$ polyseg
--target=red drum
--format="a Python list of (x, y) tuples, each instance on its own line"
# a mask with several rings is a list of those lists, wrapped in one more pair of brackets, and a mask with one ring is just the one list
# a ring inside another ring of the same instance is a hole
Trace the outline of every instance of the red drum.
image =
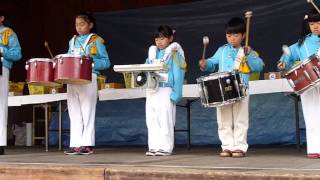
[(289, 83), (297, 94), (302, 94), (302, 93), (320, 82), (320, 60), (318, 56), (314, 55), (309, 57), (307, 61), (297, 64), (290, 69), (285, 75), (288, 80)]
[(91, 82), (92, 78), (92, 72), (93, 62), (91, 58), (87, 56), (76, 55), (68, 54), (63, 54), (56, 56), (55, 61), (56, 59), (56, 63), (54, 75), (54, 80), (57, 82), (67, 84), (87, 84)]
[(27, 71), (27, 83), (29, 84), (43, 86), (56, 86), (59, 84), (55, 82), (54, 81), (54, 61), (50, 59), (44, 58), (35, 58), (28, 60), (25, 67)]

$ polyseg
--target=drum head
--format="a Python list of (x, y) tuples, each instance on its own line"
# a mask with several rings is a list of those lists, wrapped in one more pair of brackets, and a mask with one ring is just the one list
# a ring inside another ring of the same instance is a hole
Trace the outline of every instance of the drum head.
[(48, 58), (31, 58), (33, 59), (29, 59), (27, 62), (27, 63), (38, 62), (53, 62), (53, 60)]

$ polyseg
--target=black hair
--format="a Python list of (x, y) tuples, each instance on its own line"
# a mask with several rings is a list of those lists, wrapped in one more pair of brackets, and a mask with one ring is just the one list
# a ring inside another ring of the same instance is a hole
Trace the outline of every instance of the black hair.
[(9, 27), (10, 27), (10, 24), (8, 18), (8, 14), (5, 12), (0, 10), (0, 16), (6, 17), (5, 18), (4, 22), (3, 20), (3, 25)]
[(226, 24), (225, 27), (225, 33), (228, 34), (236, 33), (240, 33), (244, 34), (246, 30), (245, 22), (242, 18), (236, 17), (231, 18)]
[(309, 12), (309, 13), (305, 15), (302, 25), (302, 31), (301, 29), (300, 39), (298, 40), (298, 44), (300, 47), (303, 43), (306, 37), (310, 35), (311, 32), (309, 24), (311, 22), (316, 22), (320, 21), (320, 16), (318, 12), (314, 9)]
[(160, 25), (156, 30), (154, 33), (154, 38), (164, 37), (169, 38), (175, 34), (174, 30), (169, 26), (167, 25)]
[(88, 23), (93, 23), (93, 28), (92, 26), (91, 32), (95, 32), (96, 28), (95, 18), (93, 16), (91, 12), (81, 12), (77, 14), (76, 17), (77, 18), (81, 18)]

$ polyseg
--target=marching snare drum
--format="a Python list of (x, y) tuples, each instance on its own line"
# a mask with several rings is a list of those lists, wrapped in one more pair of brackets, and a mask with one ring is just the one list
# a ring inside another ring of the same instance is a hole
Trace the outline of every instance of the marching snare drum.
[(46, 58), (35, 58), (28, 60), (25, 67), (27, 71), (27, 83), (29, 84), (43, 86), (56, 86), (59, 84), (55, 82), (54, 81), (54, 61), (50, 59)]
[(296, 94), (301, 94), (305, 91), (316, 85), (320, 82), (320, 64), (319, 57), (315, 55), (309, 57), (307, 61), (301, 62), (293, 66), (285, 75), (289, 83), (294, 90)]
[(87, 84), (91, 82), (92, 78), (92, 72), (93, 62), (91, 58), (87, 56), (76, 55), (68, 54), (63, 54), (56, 56), (55, 60), (57, 62), (56, 63), (54, 75), (54, 80), (57, 82), (67, 84)]
[(242, 81), (238, 72), (219, 72), (197, 78), (197, 80), (201, 102), (204, 107), (214, 107), (226, 105), (234, 103), (243, 99), (246, 95), (245, 91), (245, 87), (242, 82)]

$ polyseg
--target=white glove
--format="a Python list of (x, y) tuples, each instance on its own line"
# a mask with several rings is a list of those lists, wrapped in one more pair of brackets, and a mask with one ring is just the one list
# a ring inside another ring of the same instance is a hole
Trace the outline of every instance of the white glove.
[(149, 58), (150, 63), (154, 63), (153, 62), (156, 58), (157, 47), (154, 45), (153, 45), (149, 47), (148, 56), (148, 60)]
[(180, 55), (184, 58), (185, 58), (184, 56), (184, 52), (182, 48), (179, 43), (175, 42), (171, 43), (166, 49), (163, 57), (163, 59), (165, 62), (171, 52), (174, 51), (178, 51)]

